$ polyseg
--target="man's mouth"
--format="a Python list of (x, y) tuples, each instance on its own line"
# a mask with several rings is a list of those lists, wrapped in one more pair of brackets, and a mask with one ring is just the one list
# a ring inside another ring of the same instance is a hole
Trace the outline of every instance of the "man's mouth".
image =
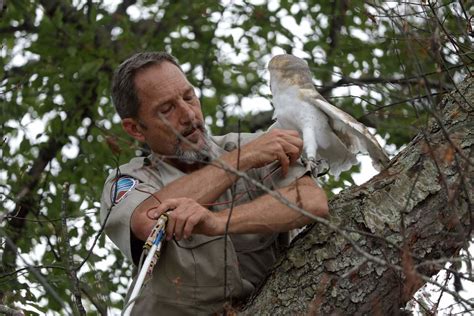
[(182, 133), (183, 138), (184, 137), (187, 137), (197, 131), (197, 128), (194, 128), (187, 130)]
[(191, 137), (191, 138), (198, 132), (202, 131), (203, 127), (200, 125), (195, 125), (197, 126), (193, 126), (189, 128), (188, 128), (181, 133), (182, 137), (186, 138)]

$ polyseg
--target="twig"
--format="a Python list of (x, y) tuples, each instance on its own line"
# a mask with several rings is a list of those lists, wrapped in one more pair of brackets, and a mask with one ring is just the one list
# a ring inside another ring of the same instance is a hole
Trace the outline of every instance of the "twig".
[[(232, 190), (231, 203), (230, 208), (225, 227), (224, 236), (224, 300), (227, 301), (227, 244), (228, 232), (230, 224), (231, 217), (233, 212), (235, 201), (236, 184), (238, 180), (233, 183)], [(237, 161), (237, 170), (241, 169), (240, 168), (240, 161), (241, 145), (240, 118), (238, 121), (238, 128)], [(225, 309), (224, 313), (226, 314), (227, 312)]]
[[(441, 28), (448, 39), (453, 46), (455, 50), (457, 55), (460, 55), (460, 53), (458, 49), (459, 45), (458, 44), (453, 38), (450, 32), (447, 31), (443, 23), (439, 20), (438, 15), (433, 6), (431, 0), (428, 0), (428, 3), (431, 10), (436, 20), (436, 21)], [(472, 74), (468, 67), (467, 69), (470, 74)], [(470, 59), (469, 56), (470, 55), (466, 55), (468, 59)]]
[(96, 308), (99, 313), (103, 316), (107, 316), (107, 306), (102, 304), (101, 303), (95, 296), (97, 295), (88, 285), (83, 282), (80, 285), (82, 293), (87, 297)]
[(338, 278), (343, 279), (349, 277), (356, 272), (364, 265), (368, 262), (368, 259), (364, 258), (361, 262), (357, 264), (348, 271), (346, 272)]
[[(445, 292), (441, 290), (440, 292), (440, 296), (439, 296), (437, 301), (433, 306), (433, 310), (436, 310), (438, 308), (441, 301), (442, 297), (444, 293)], [(447, 286), (449, 281), (450, 277), (451, 274), (448, 272), (447, 271), (446, 276), (444, 283), (444, 286)]]
[(80, 315), (86, 315), (85, 309), (82, 304), (82, 300), (80, 290), (80, 283), (77, 277), (76, 271), (77, 271), (74, 267), (74, 261), (73, 256), (70, 245), (68, 232), (66, 215), (67, 211), (67, 202), (69, 195), (68, 193), (69, 189), (69, 183), (65, 182), (63, 185), (63, 194), (61, 204), (62, 230), (63, 246), (65, 250), (66, 264), (65, 268), (72, 285), (72, 291), (74, 295), (74, 299), (75, 303)]
[[(62, 218), (46, 219), (33, 219), (25, 217), (21, 217), (9, 215), (7, 215), (5, 219), (7, 219), (14, 218), (23, 220), (28, 222), (39, 223), (48, 223), (61, 221), (63, 220)], [(84, 212), (79, 215), (72, 215), (65, 217), (68, 219), (80, 219), (84, 217), (84, 215), (95, 214), (98, 212), (96, 211), (87, 211), (89, 212)], [(92, 207), (88, 209), (92, 209), (95, 207)], [(43, 214), (38, 214), (41, 215), (45, 217)]]
[(0, 228), (0, 232), (4, 237), (6, 244), (27, 267), (29, 271), (31, 271), (38, 281), (45, 289), (56, 301), (63, 309), (66, 309), (66, 304), (65, 306), (63, 299), (59, 295), (49, 283), (35, 267), (27, 263), (25, 259), (22, 254), (18, 250), (15, 244), (8, 236), (2, 228)]
[[(392, 103), (381, 106), (379, 106), (375, 109), (371, 110), (364, 114), (356, 118), (360, 120), (367, 116), (371, 114), (387, 108), (402, 104), (411, 102), (417, 100), (431, 97), (432, 96), (436, 96), (444, 94), (444, 92), (440, 92), (438, 93), (432, 93), (429, 95), (422, 95), (407, 99), (404, 99), (400, 101), (392, 102)], [(369, 101), (359, 96), (355, 96), (358, 98), (367, 103), (371, 104)]]
[[(112, 201), (112, 205), (109, 208), (107, 212), (106, 216), (101, 226), (94, 239), (93, 243), (86, 256), (80, 264), (76, 267), (76, 271), (79, 271), (89, 258), (97, 242), (105, 228), (107, 222), (109, 218), (112, 208), (115, 204), (114, 203), (116, 195), (118, 190), (118, 186), (116, 184), (114, 194)], [(118, 179), (121, 175), (119, 167), (119, 156), (118, 154), (114, 157), (116, 157), (116, 177), (114, 178)]]
[(55, 269), (66, 270), (65, 267), (57, 265), (38, 265), (36, 266), (29, 266), (20, 268), (10, 272), (6, 273), (0, 275), (0, 279), (6, 278), (7, 277), (12, 276), (24, 270), (28, 270), (32, 267), (33, 267), (37, 269)]
[[(334, 83), (319, 89), (318, 90), (321, 94), (325, 94), (329, 91), (341, 86), (354, 85), (380, 84), (387, 84), (387, 83), (403, 85), (419, 85), (420, 83), (419, 78), (384, 78), (379, 77), (361, 78), (357, 78), (343, 77)], [(432, 85), (437, 85), (436, 83), (432, 83)]]
[(0, 314), (4, 314), (7, 316), (24, 316), (24, 315), (23, 311), (11, 308), (5, 305), (1, 305), (0, 303)]

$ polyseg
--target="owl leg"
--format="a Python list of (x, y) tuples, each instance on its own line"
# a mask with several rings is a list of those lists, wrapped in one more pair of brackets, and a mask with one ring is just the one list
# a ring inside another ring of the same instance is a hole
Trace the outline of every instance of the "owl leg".
[(322, 159), (316, 160), (315, 158), (311, 157), (312, 158), (308, 158), (305, 162), (306, 170), (312, 171), (311, 172), (311, 176), (314, 178), (320, 177), (328, 173), (329, 169), (329, 165), (327, 161), (328, 160)]
[(306, 127), (308, 128), (303, 128), (301, 132), (304, 143), (303, 148), (303, 152), (305, 157), (309, 162), (309, 160), (316, 161), (318, 146), (317, 141), (315, 135), (315, 131), (311, 128)]
[(326, 160), (317, 159), (318, 144), (315, 137), (316, 133), (314, 129), (310, 128), (302, 129), (302, 134), (304, 142), (304, 159), (302, 159), (307, 171), (310, 171), (313, 178), (316, 178), (323, 175), (327, 173), (329, 168)]

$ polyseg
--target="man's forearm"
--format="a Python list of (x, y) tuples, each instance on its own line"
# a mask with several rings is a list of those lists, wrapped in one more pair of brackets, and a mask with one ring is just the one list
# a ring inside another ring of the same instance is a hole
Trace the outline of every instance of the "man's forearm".
[[(312, 222), (313, 220), (283, 204), (275, 198), (267, 194), (251, 202), (235, 207), (230, 220), (229, 233), (263, 233), (280, 232), (287, 231), (291, 229), (301, 227)], [(315, 185), (313, 181), (308, 177), (303, 177), (290, 186), (277, 190), (286, 200), (297, 205), (316, 216), (322, 217), (327, 216), (328, 212), (327, 198), (323, 190)], [(220, 225), (217, 234), (223, 234), (229, 211), (228, 209), (218, 213)]]
[(155, 194), (161, 201), (172, 198), (177, 198), (186, 197), (194, 200), (201, 204), (205, 204), (213, 202), (220, 196), (236, 181), (237, 176), (231, 172), (226, 170), (220, 165), (228, 166), (232, 168), (237, 168), (237, 159), (240, 159), (239, 164), (239, 169), (244, 172), (252, 167), (239, 157), (237, 151), (233, 151), (223, 155), (216, 161), (200, 169), (178, 179), (168, 184), (157, 192)]

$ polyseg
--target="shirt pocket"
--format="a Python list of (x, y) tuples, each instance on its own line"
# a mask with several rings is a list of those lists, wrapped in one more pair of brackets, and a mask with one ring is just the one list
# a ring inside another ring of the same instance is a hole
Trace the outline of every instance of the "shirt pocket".
[(275, 243), (279, 235), (278, 233), (273, 233), (271, 234), (238, 234), (232, 235), (232, 240), (235, 247), (237, 253), (247, 253), (259, 251), (270, 247), (274, 243)]
[[(165, 272), (168, 279), (174, 284), (180, 284), (183, 288), (192, 287), (198, 291), (194, 291), (197, 301), (207, 301), (223, 295), (224, 277), (224, 268), (227, 264), (227, 280), (228, 294), (238, 295), (242, 289), (242, 282), (239, 269), (239, 265), (234, 247), (230, 237), (227, 238), (227, 260), (225, 260), (224, 253), (225, 240), (223, 236), (215, 236), (211, 237), (202, 235), (193, 235), (188, 238), (179, 241), (173, 240), (167, 245), (167, 259), (165, 263)], [(207, 288), (207, 291), (199, 291), (198, 288)]]

